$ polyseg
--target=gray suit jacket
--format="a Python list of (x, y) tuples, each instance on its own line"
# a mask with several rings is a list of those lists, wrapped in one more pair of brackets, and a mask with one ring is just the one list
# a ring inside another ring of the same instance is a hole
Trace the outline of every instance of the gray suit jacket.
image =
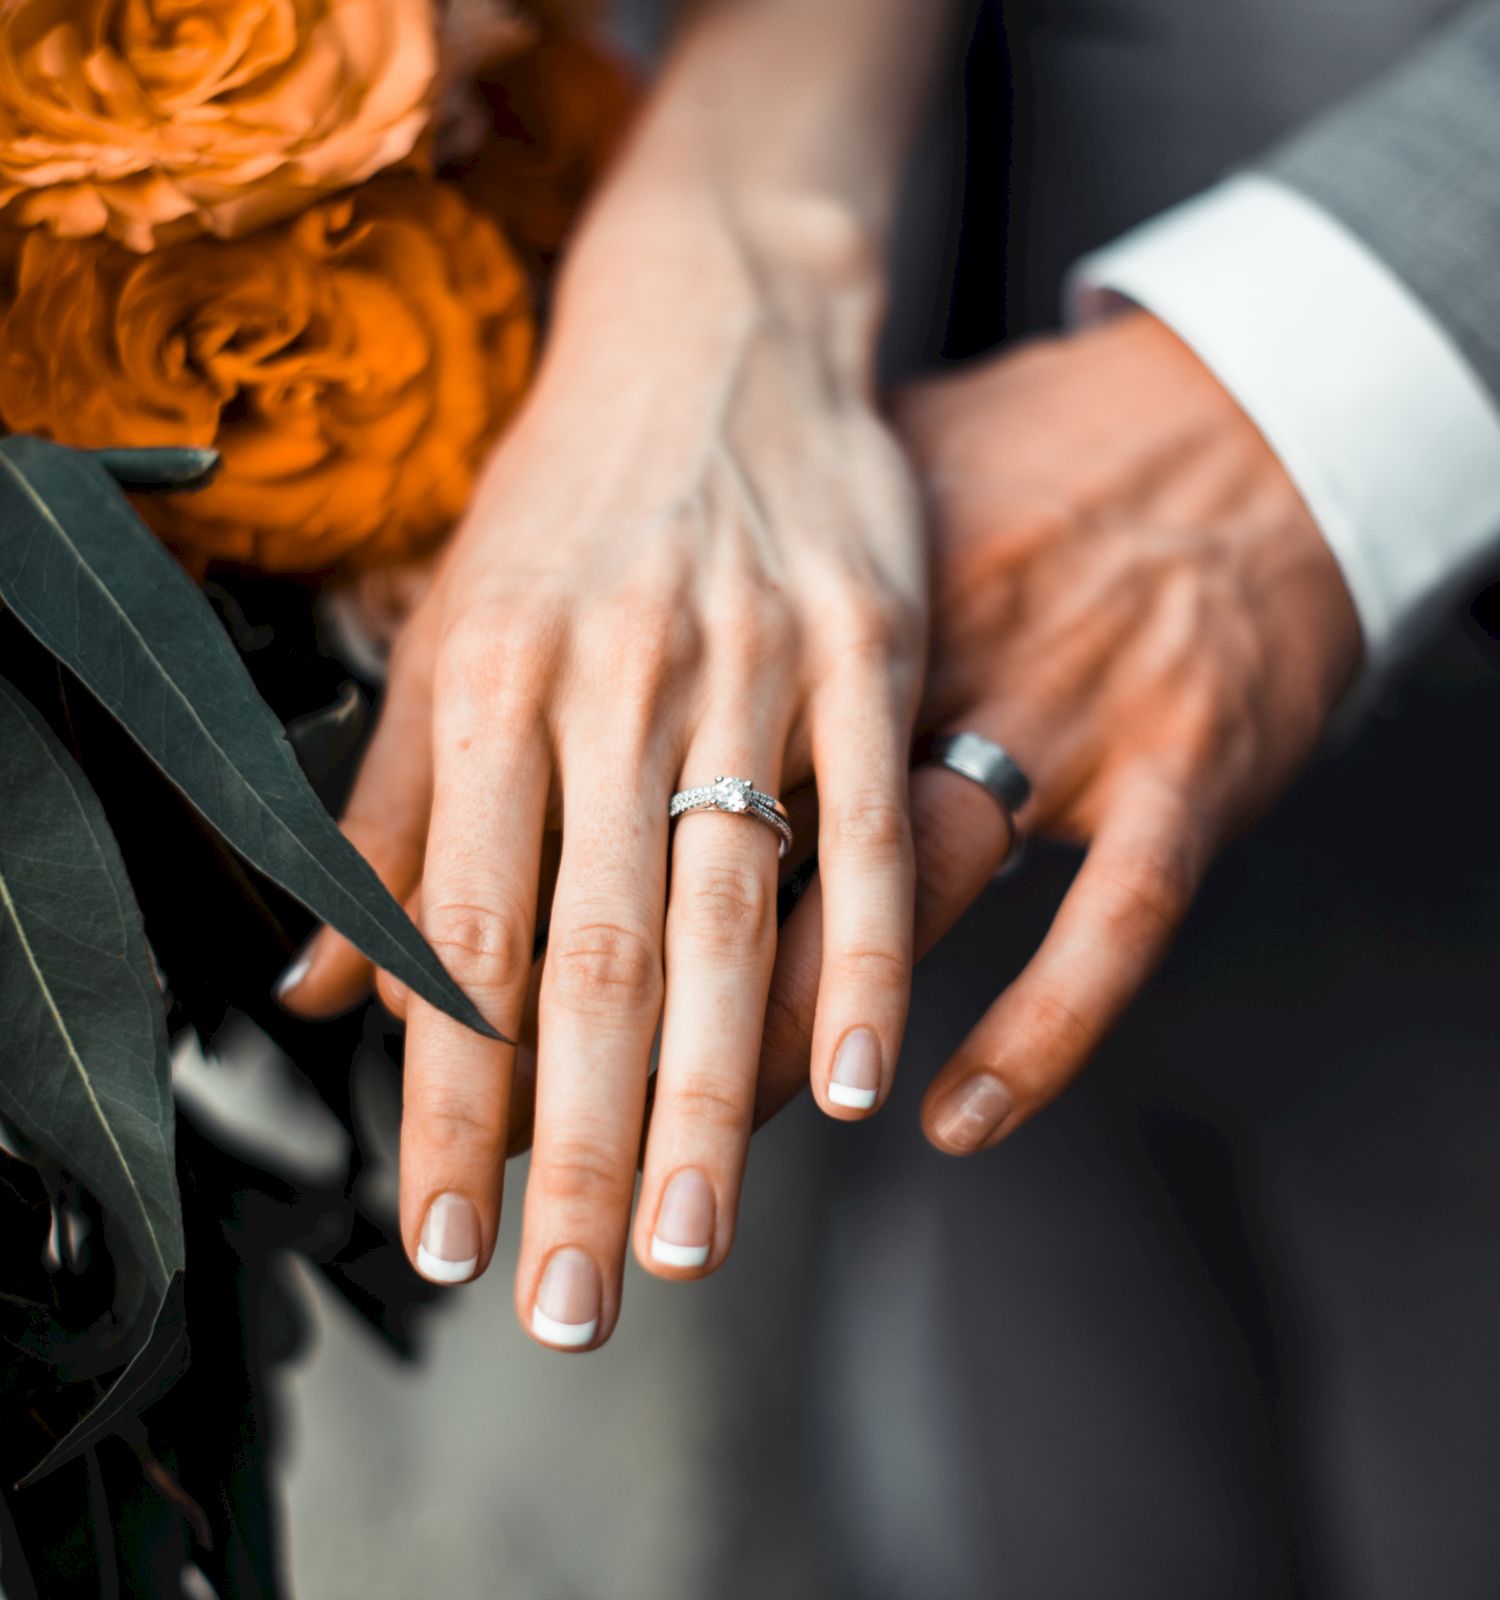
[(1500, 0), (1461, 4), (1448, 0), (1007, 0), (1001, 5), (1014, 105), (1007, 260), (1013, 328), (1054, 324), (1061, 275), (1076, 258), (1235, 169), (1258, 168), (1303, 191), (1360, 236), (1416, 293), (1451, 334), (1490, 390), (1500, 398)]
[(1492, 392), (1500, 397), (1500, 3), (1488, 0), (1469, 9), (1411, 59), (1274, 151), (1264, 165), (1271, 174), (1303, 191), (1365, 240), (1423, 301), (1447, 329)]

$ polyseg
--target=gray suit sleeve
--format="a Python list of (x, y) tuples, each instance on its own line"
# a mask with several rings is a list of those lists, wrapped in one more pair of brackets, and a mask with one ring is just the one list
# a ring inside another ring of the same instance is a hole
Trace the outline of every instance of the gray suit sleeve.
[(1261, 170), (1305, 194), (1355, 233), (1412, 289), (1449, 333), (1493, 394), (1500, 399), (1500, 0), (1487, 0), (1466, 10), (1405, 64), (1317, 121), (1266, 157)]

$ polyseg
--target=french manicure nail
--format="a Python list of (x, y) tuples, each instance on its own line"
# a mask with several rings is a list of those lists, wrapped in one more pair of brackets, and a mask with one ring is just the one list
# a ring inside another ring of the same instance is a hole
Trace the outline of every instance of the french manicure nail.
[(715, 1205), (713, 1190), (702, 1172), (689, 1168), (677, 1172), (669, 1182), (663, 1196), (650, 1249), (653, 1259), (666, 1265), (681, 1268), (700, 1268), (708, 1260), (713, 1234)]
[(417, 1269), (431, 1281), (446, 1284), (462, 1283), (472, 1278), (477, 1268), (480, 1248), (480, 1227), (477, 1213), (472, 1203), (458, 1194), (446, 1193), (438, 1196), (430, 1207), (417, 1253)]
[(310, 943), (285, 971), (275, 985), (274, 994), (277, 1001), (283, 1001), (304, 981), (311, 967), (312, 961), (312, 947)]
[(833, 1062), (827, 1097), (836, 1105), (863, 1110), (873, 1107), (878, 1096), (881, 1078), (881, 1055), (879, 1043), (871, 1029), (861, 1027), (851, 1031), (840, 1043)]
[(999, 1128), (1012, 1111), (1014, 1103), (1012, 1093), (1005, 1083), (992, 1075), (980, 1073), (965, 1079), (948, 1098), (935, 1119), (935, 1132), (942, 1144), (959, 1151), (972, 1151), (984, 1144)]
[(538, 1339), (559, 1348), (580, 1348), (591, 1343), (597, 1331), (601, 1302), (601, 1288), (598, 1270), (590, 1257), (581, 1249), (566, 1247), (555, 1252), (548, 1262), (539, 1285), (532, 1315), (532, 1332)]

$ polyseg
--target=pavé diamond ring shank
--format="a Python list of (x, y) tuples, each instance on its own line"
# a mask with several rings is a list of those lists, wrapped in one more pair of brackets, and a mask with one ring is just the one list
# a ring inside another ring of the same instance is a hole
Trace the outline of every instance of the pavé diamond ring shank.
[(784, 808), (776, 798), (755, 789), (749, 780), (720, 775), (710, 784), (682, 790), (672, 796), (668, 814), (674, 820), (690, 812), (712, 810), (730, 814), (750, 816), (772, 828), (780, 839), (779, 857), (784, 859), (792, 845), (794, 836)]

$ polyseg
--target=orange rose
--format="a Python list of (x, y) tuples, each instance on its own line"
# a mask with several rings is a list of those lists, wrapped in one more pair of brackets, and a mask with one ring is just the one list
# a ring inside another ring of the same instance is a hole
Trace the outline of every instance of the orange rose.
[(232, 237), (299, 210), (321, 196), (365, 179), (410, 154), (427, 120), (436, 69), (436, 22), (432, 0), (0, 0), (0, 214), (9, 223), (45, 224), (64, 237), (109, 233), (136, 250), (199, 231)]
[(444, 163), (443, 174), (456, 180), (480, 207), (498, 218), (508, 237), (541, 267), (552, 265), (572, 223), (627, 128), (637, 98), (635, 80), (627, 65), (610, 50), (575, 33), (548, 31), (528, 52), (508, 58), (480, 74), (474, 86), (484, 106), (489, 128), (472, 154)]
[(200, 238), (142, 257), (104, 240), (65, 241), (35, 230), (11, 242), (8, 285), (0, 296), (0, 416), (8, 428), (78, 445), (214, 444), (223, 454), (222, 474), (201, 492), (143, 500), (142, 512), (193, 566), (215, 558), (252, 563), (265, 570), (306, 572), (410, 557), (433, 545), (460, 514), (484, 451), (514, 410), (530, 374), (535, 329), (523, 270), (495, 227), (446, 186), (406, 172), (383, 177), (278, 226), (232, 242)]

